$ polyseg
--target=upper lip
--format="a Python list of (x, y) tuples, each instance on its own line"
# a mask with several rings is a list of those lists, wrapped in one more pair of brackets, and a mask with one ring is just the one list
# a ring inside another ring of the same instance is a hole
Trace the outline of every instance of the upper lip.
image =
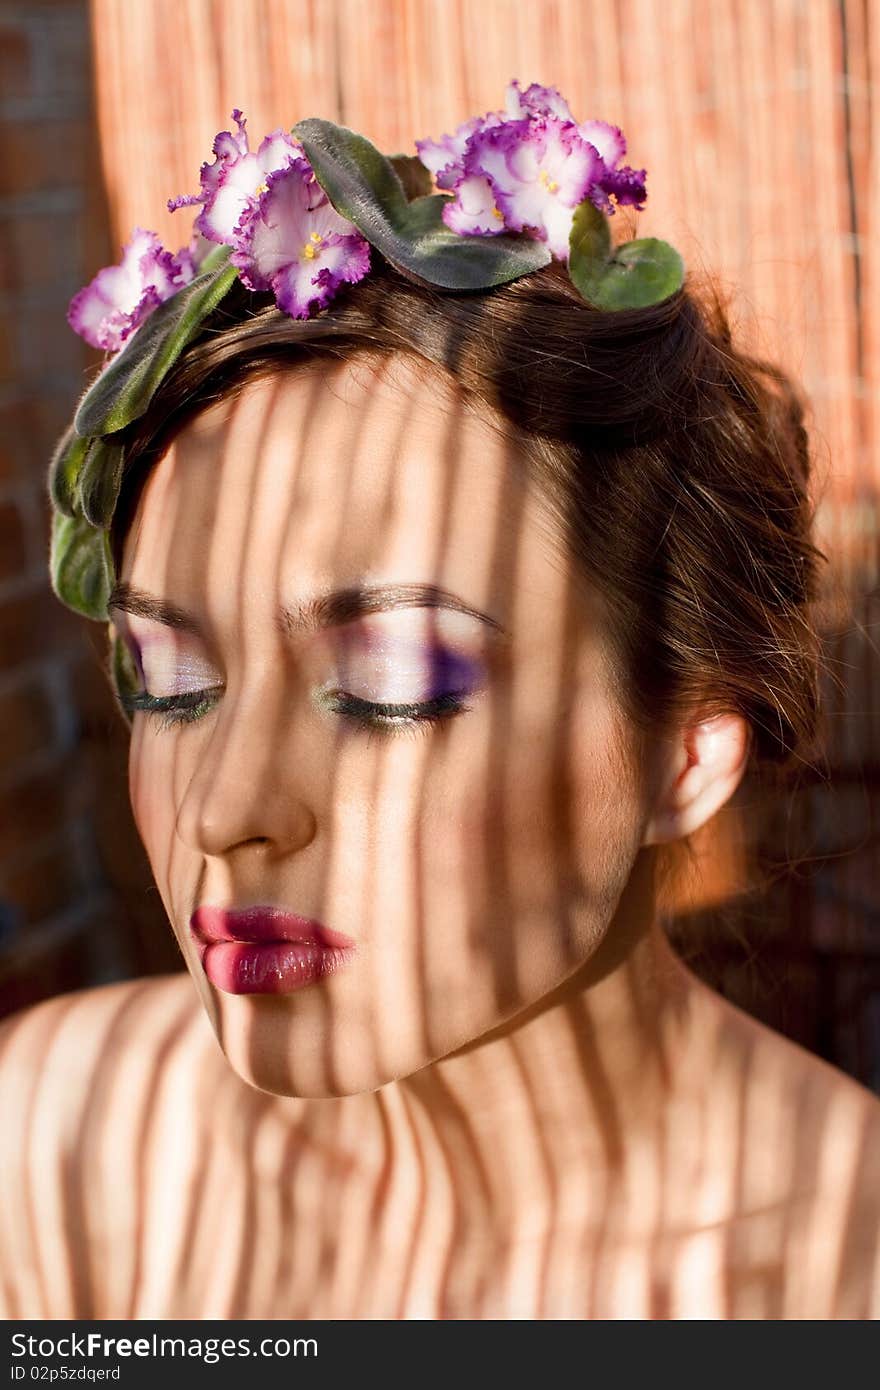
[(241, 909), (204, 905), (195, 910), (190, 919), (190, 930), (197, 943), (202, 946), (224, 941), (258, 944), (285, 942), (303, 942), (318, 945), (327, 949), (351, 947), (357, 945), (353, 939), (324, 925), (317, 920), (292, 913), (276, 905), (256, 905)]

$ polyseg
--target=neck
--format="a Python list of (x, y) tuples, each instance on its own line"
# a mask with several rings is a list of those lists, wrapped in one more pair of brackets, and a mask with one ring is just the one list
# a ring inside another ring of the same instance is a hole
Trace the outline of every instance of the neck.
[(673, 1094), (693, 1088), (701, 1050), (689, 1046), (695, 1030), (706, 1040), (705, 987), (683, 967), (669, 945), (656, 914), (653, 853), (642, 851), (603, 943), (590, 960), (548, 997), (474, 1042), (408, 1077), (357, 1098), (381, 1128), (384, 1169), (416, 1172), (425, 1193), (447, 1193), (449, 1206), (466, 1209), (472, 1223), (491, 1211), (493, 1223), (506, 1230), (536, 1230), (559, 1220), (560, 1208), (587, 1200), (600, 1206), (660, 1139), (663, 1115)]

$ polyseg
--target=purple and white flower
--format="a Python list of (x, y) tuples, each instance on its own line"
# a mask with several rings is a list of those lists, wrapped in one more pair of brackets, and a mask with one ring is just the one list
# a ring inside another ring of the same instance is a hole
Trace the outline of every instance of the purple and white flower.
[[(473, 189), (473, 180), (482, 177), (488, 181), (501, 219), (498, 230), (526, 231), (547, 242), (552, 253), (560, 259), (568, 259), (568, 240), (575, 208), (586, 198), (605, 173), (604, 163), (593, 146), (581, 138), (574, 123), (550, 116), (517, 119), (472, 135), (465, 155), (463, 183), (471, 180), (468, 191)], [(443, 220), (454, 230), (468, 232), (485, 231), (485, 205), (480, 206), (473, 224), (468, 227), (460, 191), (456, 189), (456, 200), (442, 209)]]
[(183, 206), (202, 203), (202, 209), (194, 223), (194, 228), (209, 240), (223, 244), (234, 244), (235, 230), (240, 217), (259, 188), (264, 184), (268, 174), (286, 166), (302, 154), (301, 145), (290, 134), (279, 128), (265, 136), (255, 153), (250, 151), (245, 119), (241, 110), (237, 108), (231, 113), (239, 128), (236, 134), (224, 130), (216, 135), (213, 144), (214, 162), (204, 161), (200, 171), (201, 192), (197, 195), (183, 195), (167, 201), (169, 212)]
[(299, 157), (285, 167), (270, 173), (245, 208), (236, 227), (230, 261), (238, 268), (241, 281), (251, 290), (273, 290), (279, 309), (295, 318), (309, 318), (313, 304), (319, 309), (329, 302), (342, 282), (357, 283), (370, 269), (370, 246), (354, 225), (335, 210), (305, 157)]
[(577, 123), (566, 100), (556, 88), (532, 83), (523, 94), (520, 90), (518, 79), (512, 79), (505, 92), (505, 108), (510, 117), (553, 115), (562, 120), (574, 122), (582, 139), (593, 145), (605, 164), (605, 172), (590, 197), (600, 211), (613, 215), (615, 209), (607, 195), (613, 193), (618, 204), (641, 204), (646, 196), (644, 182), (646, 170), (637, 171), (627, 166), (617, 167), (627, 148), (626, 139), (619, 127), (601, 120), (590, 120)]
[(464, 154), (471, 135), (484, 128), (502, 124), (507, 118), (503, 112), (491, 112), (484, 116), (473, 117), (459, 125), (451, 135), (445, 134), (436, 142), (429, 139), (415, 141), (421, 163), (434, 175), (436, 187), (450, 191), (463, 173)]
[(603, 175), (591, 193), (591, 199), (600, 210), (612, 216), (615, 210), (607, 194), (613, 194), (618, 205), (632, 204), (641, 210), (646, 194), (645, 183), (646, 171), (634, 169), (628, 166), (617, 167), (627, 147), (625, 138), (619, 127), (600, 120), (591, 120), (578, 124), (578, 133), (595, 148), (601, 157), (605, 168)]
[(503, 213), (496, 201), (495, 189), (490, 179), (480, 172), (472, 174), (459, 174), (454, 186), (455, 198), (447, 201), (441, 211), (442, 220), (452, 231), (466, 235), (493, 235), (509, 230)]
[(415, 141), (420, 159), (434, 175), (437, 187), (455, 194), (442, 209), (443, 222), (453, 231), (467, 235), (489, 235), (522, 231), (547, 242), (554, 257), (568, 260), (568, 240), (575, 208), (588, 196), (599, 210), (611, 216), (615, 210), (609, 195), (613, 194), (618, 204), (631, 203), (640, 208), (645, 197), (645, 171), (617, 166), (627, 147), (620, 128), (596, 119), (577, 124), (565, 99), (556, 88), (533, 83), (523, 92), (517, 79), (512, 79), (505, 91), (505, 110), (469, 120), (439, 141)]
[(176, 294), (196, 274), (195, 259), (199, 249), (192, 244), (175, 255), (163, 248), (156, 233), (136, 227), (124, 248), (121, 263), (100, 270), (89, 284), (75, 294), (68, 305), (67, 320), (71, 327), (92, 346), (115, 353), (158, 305)]

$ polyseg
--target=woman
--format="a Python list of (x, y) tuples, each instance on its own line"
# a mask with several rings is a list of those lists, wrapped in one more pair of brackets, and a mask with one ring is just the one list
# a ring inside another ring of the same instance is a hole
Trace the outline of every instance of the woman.
[(130, 728), (132, 810), (187, 971), (83, 991), (29, 1008), (0, 1029), (5, 1090), (2, 1233), (5, 1316), (96, 1318), (861, 1318), (877, 1316), (879, 1103), (867, 1090), (722, 1000), (680, 963), (664, 936), (661, 892), (670, 854), (726, 804), (743, 781), (795, 766), (816, 731), (818, 639), (809, 614), (817, 580), (800, 403), (785, 376), (732, 346), (723, 310), (686, 288), (656, 304), (611, 315), (589, 309), (558, 262), (477, 294), (445, 295), (380, 263), (310, 322), (235, 284), (124, 431), (125, 466), (112, 524), (111, 675)]

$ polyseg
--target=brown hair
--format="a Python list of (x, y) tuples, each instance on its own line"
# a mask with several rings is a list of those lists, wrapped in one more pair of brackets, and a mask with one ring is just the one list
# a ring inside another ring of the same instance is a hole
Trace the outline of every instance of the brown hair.
[(254, 379), (329, 352), (336, 357), (405, 352), (450, 372), (466, 401), (488, 406), (511, 423), (584, 577), (601, 591), (612, 617), (608, 629), (625, 709), (638, 730), (669, 728), (692, 712), (739, 711), (753, 730), (749, 769), (789, 771), (803, 759), (818, 730), (821, 642), (811, 615), (824, 554), (812, 542), (813, 509), (808, 494), (811, 464), (801, 395), (784, 372), (733, 347), (726, 308), (713, 288), (698, 297), (690, 281), (665, 303), (637, 310), (602, 311), (586, 305), (559, 262), (506, 285), (476, 293), (449, 294), (405, 280), (374, 253), (372, 270), (359, 284), (342, 287), (329, 308), (311, 320), (294, 320), (277, 309), (272, 294), (252, 294), (237, 283), (159, 387), (146, 414), (126, 429), (126, 467), (111, 536), (118, 574), (123, 540), (145, 475), (181, 427), (204, 407)]

